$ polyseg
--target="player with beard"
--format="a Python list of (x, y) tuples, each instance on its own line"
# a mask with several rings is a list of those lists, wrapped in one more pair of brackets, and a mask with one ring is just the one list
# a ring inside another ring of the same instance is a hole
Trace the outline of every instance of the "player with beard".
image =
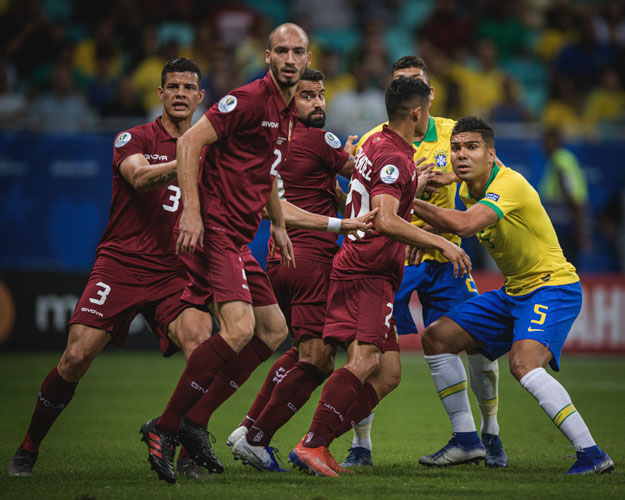
[(339, 248), (336, 234), (341, 222), (337, 217), (339, 202), (335, 188), (338, 174), (351, 177), (354, 161), (353, 157), (342, 148), (340, 140), (333, 134), (322, 129), (325, 123), (325, 109), (323, 73), (307, 68), (299, 84), (295, 99), (300, 120), (294, 126), (292, 143), (286, 161), (278, 167), (278, 184), (281, 198), (307, 211), (330, 217), (328, 227), (336, 232), (317, 232), (295, 229), (288, 230), (298, 267), (290, 268), (280, 265), (279, 256), (274, 253), (268, 257), (267, 273), (294, 340), (294, 346), (275, 362), (271, 368), (260, 391), (243, 422), (228, 438), (228, 444), (233, 447), (233, 455), (261, 470), (280, 470), (269, 444), (275, 432), (289, 420), (305, 403), (313, 391), (333, 372), (334, 354), (332, 347), (323, 343), (322, 336), (328, 287), (333, 258)]
[[(252, 341), (259, 358), (267, 359), (283, 340), (288, 331), (284, 317), (278, 306), (267, 277), (259, 265), (251, 278), (245, 264), (253, 259), (247, 245), (256, 234), (264, 207), (272, 223), (271, 231), (283, 265), (295, 265), (292, 246), (287, 234), (275, 178), (276, 168), (286, 156), (297, 117), (293, 99), (297, 84), (310, 60), (308, 35), (298, 26), (289, 22), (274, 29), (269, 37), (265, 59), (270, 68), (266, 76), (231, 92), (214, 105), (178, 142), (178, 175), (183, 208), (179, 221), (176, 248), (185, 266), (190, 282), (183, 294), (183, 300), (200, 308), (211, 306), (222, 329), (197, 347), (189, 359), (177, 386), (161, 416), (145, 423), (141, 431), (148, 436), (149, 461), (162, 479), (173, 482), (173, 461), (179, 438), (187, 451), (200, 465), (204, 465), (203, 451), (211, 445), (205, 432), (179, 432), (184, 416), (208, 390), (215, 377)], [(258, 335), (258, 325), (263, 325), (276, 334), (264, 342)], [(204, 146), (209, 146), (202, 162), (200, 175), (200, 156)]]

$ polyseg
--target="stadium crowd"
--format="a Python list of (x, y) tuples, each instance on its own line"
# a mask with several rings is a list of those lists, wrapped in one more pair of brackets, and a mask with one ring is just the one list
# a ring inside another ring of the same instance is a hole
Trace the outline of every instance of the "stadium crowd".
[(625, 2), (618, 0), (587, 2), (568, 0), (473, 0), (460, 2), (456, 0), (318, 0), (313, 10), (303, 0), (232, 0), (227, 3), (214, 0), (159, 1), (123, 0), (88, 5), (74, 0), (11, 0), (0, 4), (0, 126), (49, 130), (120, 129), (120, 123), (135, 123), (137, 118), (153, 118), (161, 109), (152, 87), (165, 61), (174, 56), (190, 57), (200, 65), (206, 97), (196, 114), (196, 118), (229, 90), (260, 77), (264, 72), (263, 50), (270, 27), (290, 19), (310, 32), (313, 65), (325, 73), (329, 116), (328, 128), (342, 137), (367, 131), (370, 125), (384, 120), (383, 93), (390, 79), (386, 70), (393, 61), (408, 53), (419, 53), (428, 64), (437, 93), (431, 113), (456, 118), (470, 113), (496, 122), (525, 122), (562, 126), (569, 136), (602, 133), (608, 125), (625, 123)]

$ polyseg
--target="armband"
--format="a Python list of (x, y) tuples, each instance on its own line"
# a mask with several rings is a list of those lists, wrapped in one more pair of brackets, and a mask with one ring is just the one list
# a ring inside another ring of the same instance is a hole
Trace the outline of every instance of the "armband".
[(339, 233), (341, 229), (341, 219), (333, 217), (328, 217), (328, 221), (327, 230), (328, 231), (336, 233)]

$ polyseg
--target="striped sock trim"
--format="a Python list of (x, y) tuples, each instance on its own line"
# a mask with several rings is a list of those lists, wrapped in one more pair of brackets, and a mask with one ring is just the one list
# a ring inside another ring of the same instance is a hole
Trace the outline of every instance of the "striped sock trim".
[(555, 415), (552, 420), (557, 427), (560, 427), (563, 422), (571, 415), (577, 411), (573, 404), (571, 403), (564, 407), (559, 411)]
[(449, 396), (457, 393), (467, 389), (467, 381), (466, 379), (463, 381), (438, 391), (438, 395), (441, 400)]

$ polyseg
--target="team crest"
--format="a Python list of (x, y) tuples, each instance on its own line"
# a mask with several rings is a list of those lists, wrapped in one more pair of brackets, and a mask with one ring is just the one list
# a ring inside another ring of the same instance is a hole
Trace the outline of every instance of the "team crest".
[(324, 137), (327, 144), (332, 147), (332, 148), (337, 149), (341, 147), (341, 142), (339, 138), (332, 133), (330, 132), (326, 132)]
[(399, 177), (399, 169), (395, 166), (391, 164), (383, 166), (380, 172), (380, 178), (383, 182), (387, 184), (391, 184), (395, 182)]
[(236, 108), (238, 102), (236, 97), (232, 95), (226, 95), (219, 100), (218, 107), (219, 111), (223, 113), (227, 113), (231, 111)]
[(128, 143), (131, 139), (132, 135), (128, 132), (121, 132), (123, 133), (119, 134), (115, 141), (115, 147), (118, 148), (123, 146)]
[(442, 169), (446, 167), (448, 163), (447, 154), (448, 153), (444, 150), (439, 150), (434, 153), (434, 157), (435, 161), (437, 167)]

